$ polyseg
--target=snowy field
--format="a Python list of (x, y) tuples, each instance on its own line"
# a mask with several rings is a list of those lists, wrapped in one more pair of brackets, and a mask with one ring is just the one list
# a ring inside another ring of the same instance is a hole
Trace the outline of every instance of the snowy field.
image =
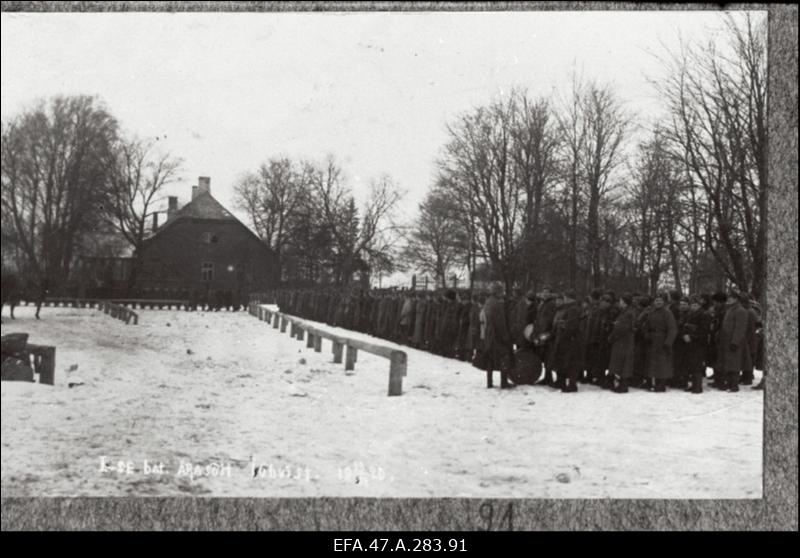
[(623, 396), (582, 385), (578, 394), (563, 394), (550, 388), (523, 386), (511, 390), (485, 389), (485, 375), (469, 365), (410, 349), (403, 396), (387, 397), (389, 361), (360, 351), (354, 372), (345, 372), (343, 364), (333, 364), (328, 340), (320, 354), (246, 313), (194, 313), (141, 310), (139, 326), (130, 326), (92, 309), (42, 308), (42, 321), (33, 320), (33, 307), (17, 308), (18, 320), (9, 320), (5, 308), (2, 333), (29, 332), (31, 343), (57, 345), (56, 386), (14, 382), (2, 382), (2, 496), (294, 496), (604, 498), (761, 498), (763, 393), (745, 388), (735, 395), (711, 390), (699, 396), (676, 391), (659, 394), (635, 390)]

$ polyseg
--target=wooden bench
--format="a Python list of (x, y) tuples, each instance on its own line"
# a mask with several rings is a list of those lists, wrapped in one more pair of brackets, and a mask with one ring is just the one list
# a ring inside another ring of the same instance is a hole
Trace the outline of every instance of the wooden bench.
[(110, 302), (104, 301), (100, 307), (104, 313), (125, 322), (126, 324), (130, 324), (132, 319), (134, 325), (138, 325), (138, 314), (132, 310), (124, 306)]
[(322, 352), (322, 339), (330, 340), (332, 344), (333, 362), (339, 364), (344, 359), (345, 370), (353, 370), (357, 361), (357, 356), (359, 350), (387, 358), (390, 362), (388, 396), (402, 396), (402, 380), (407, 374), (407, 355), (404, 351), (386, 346), (334, 334), (310, 324), (305, 320), (279, 312), (275, 312), (256, 303), (250, 303), (248, 312), (262, 321), (272, 324), (275, 329), (279, 328), (284, 333), (290, 324), (290, 336), (302, 341), (306, 337), (306, 348), (312, 348), (317, 352)]

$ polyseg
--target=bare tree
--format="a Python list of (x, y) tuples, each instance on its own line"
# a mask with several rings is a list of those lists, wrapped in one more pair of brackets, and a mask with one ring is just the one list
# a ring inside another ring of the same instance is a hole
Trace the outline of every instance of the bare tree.
[(464, 233), (459, 217), (460, 210), (450, 191), (440, 188), (434, 188), (428, 192), (427, 196), (419, 206), (419, 214), (404, 250), (404, 257), (419, 271), (432, 274), (437, 286), (444, 286), (447, 278), (452, 268), (465, 261), (469, 240)]
[(475, 227), (475, 241), (477, 248), (489, 261), (499, 277), (509, 290), (516, 279), (519, 238), (524, 210), (521, 183), (514, 174), (513, 155), (512, 117), (514, 110), (513, 100), (494, 102), (487, 107), (481, 107), (457, 119), (448, 129), (449, 140), (439, 161), (440, 171), (453, 194), (469, 202), (469, 225)]
[(543, 210), (557, 177), (558, 169), (558, 151), (561, 146), (561, 134), (553, 114), (549, 100), (545, 98), (531, 100), (524, 91), (515, 91), (512, 95), (514, 106), (512, 132), (513, 143), (512, 154), (515, 170), (514, 174), (519, 182), (525, 197), (525, 209), (523, 217), (523, 236), (520, 242), (521, 256), (519, 260), (521, 268), (519, 276), (525, 276), (524, 283), (537, 282), (540, 268), (539, 263), (542, 250), (542, 241), (540, 231)]
[(102, 218), (97, 209), (104, 201), (117, 133), (117, 123), (97, 98), (85, 96), (56, 97), (27, 111), (2, 126), (2, 206), (4, 222), (7, 218), (13, 226), (26, 272), (38, 280), (46, 279), (54, 286), (67, 280), (80, 236), (95, 228)]
[[(109, 174), (108, 190), (103, 208), (103, 212), (111, 229), (121, 235), (138, 254), (141, 249), (148, 232), (147, 222), (153, 213), (153, 206), (159, 201), (164, 188), (175, 180), (181, 164), (181, 160), (156, 149), (155, 141), (133, 138), (120, 140), (115, 146)], [(135, 285), (140, 269), (138, 258), (135, 258), (129, 279), (129, 289)]]
[(766, 265), (766, 195), (768, 187), (766, 157), (766, 21), (757, 22), (747, 13), (741, 23), (729, 18), (728, 33), (729, 45), (721, 47), (712, 41), (706, 46), (686, 45), (680, 53), (672, 53), (667, 61), (668, 79), (656, 85), (668, 102), (672, 120), (669, 137), (674, 153), (683, 162), (689, 182), (703, 195), (693, 200), (693, 211), (703, 211), (703, 230), (696, 226), (689, 230), (711, 253), (728, 278), (742, 289), (763, 296)]
[(628, 240), (634, 248), (633, 252), (637, 258), (637, 276), (650, 278), (645, 288), (654, 295), (661, 281), (662, 273), (671, 267), (677, 280), (676, 288), (680, 289), (680, 280), (678, 275), (677, 256), (673, 245), (676, 241), (676, 224), (680, 219), (679, 198), (682, 180), (681, 171), (665, 148), (665, 140), (658, 131), (650, 139), (639, 146), (637, 163), (633, 171), (632, 181), (627, 190), (625, 204), (628, 212), (627, 229), (629, 234)]
[(393, 237), (399, 226), (394, 217), (394, 213), (403, 194), (389, 177), (385, 175), (371, 182), (368, 196), (360, 209), (355, 205), (355, 200), (343, 183), (343, 171), (330, 155), (322, 165), (307, 164), (312, 192), (318, 201), (320, 210), (320, 216), (333, 241), (335, 274), (337, 283), (345, 286), (349, 285), (356, 268), (385, 251), (386, 247), (394, 241)]
[(621, 147), (629, 122), (620, 102), (610, 87), (590, 83), (585, 90), (581, 105), (586, 126), (581, 161), (583, 165), (588, 197), (587, 230), (588, 251), (590, 260), (592, 281), (595, 287), (601, 286), (602, 280), (600, 257), (603, 240), (600, 228), (600, 204), (611, 188), (610, 177), (622, 158)]
[(278, 258), (278, 276), (283, 265), (283, 259), (293, 221), (296, 217), (299, 205), (304, 197), (309, 196), (310, 172), (306, 165), (297, 165), (287, 158), (272, 159), (261, 165), (257, 171), (245, 174), (235, 185), (235, 202), (237, 207), (247, 212), (251, 223), (259, 237), (274, 251)]

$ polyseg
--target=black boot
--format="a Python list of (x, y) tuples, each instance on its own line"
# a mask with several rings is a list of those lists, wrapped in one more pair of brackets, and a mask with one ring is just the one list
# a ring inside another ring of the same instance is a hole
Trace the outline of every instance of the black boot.
[(570, 393), (577, 392), (578, 390), (577, 384), (569, 378), (564, 378), (563, 383), (561, 390), (564, 393)]
[(724, 391), (734, 393), (739, 391), (739, 372), (732, 372), (728, 374), (727, 389)]
[(508, 380), (507, 374), (503, 369), (501, 372), (501, 389), (507, 389), (515, 387), (515, 384), (510, 383)]
[(615, 376), (611, 378), (611, 390), (615, 393), (628, 393), (628, 382), (626, 378), (619, 378)]

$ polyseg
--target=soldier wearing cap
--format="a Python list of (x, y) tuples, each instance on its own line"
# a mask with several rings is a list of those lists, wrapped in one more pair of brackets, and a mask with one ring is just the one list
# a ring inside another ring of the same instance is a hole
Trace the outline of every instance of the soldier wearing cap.
[(684, 356), (683, 361), (688, 377), (688, 386), (684, 389), (697, 394), (702, 393), (706, 367), (705, 358), (707, 339), (710, 334), (712, 318), (704, 306), (704, 300), (698, 296), (693, 296), (690, 300), (690, 307), (687, 315), (683, 321), (679, 341), (684, 343)]
[(740, 375), (746, 356), (748, 339), (747, 334), (748, 323), (750, 318), (746, 309), (742, 306), (739, 295), (732, 291), (728, 294), (725, 313), (719, 333), (717, 354), (718, 362), (717, 368), (723, 376), (715, 380), (718, 388), (731, 392), (738, 392)]
[(501, 389), (513, 387), (508, 380), (508, 371), (511, 361), (513, 346), (513, 340), (509, 329), (505, 303), (503, 299), (504, 289), (502, 283), (494, 283), (491, 288), (489, 297), (484, 306), (485, 321), (484, 344), (484, 353), (486, 361), (487, 388), (491, 388), (493, 384), (493, 370), (499, 370), (501, 374)]
[(635, 349), (634, 340), (636, 327), (637, 311), (633, 304), (633, 297), (629, 294), (624, 294), (620, 297), (619, 304), (621, 311), (614, 321), (607, 340), (611, 345), (611, 350), (609, 364), (609, 376), (611, 380), (611, 390), (617, 393), (628, 393), (628, 381), (633, 377)]
[(537, 336), (537, 344), (539, 356), (543, 363), (544, 367), (544, 377), (536, 384), (543, 385), (555, 385), (554, 368), (552, 365), (555, 336), (554, 325), (554, 320), (557, 309), (557, 298), (548, 285), (545, 284), (539, 297), (540, 303), (537, 309), (535, 332)]
[(651, 390), (657, 392), (666, 392), (666, 381), (673, 377), (672, 350), (674, 341), (677, 334), (677, 325), (672, 313), (665, 305), (668, 296), (659, 294), (654, 297), (652, 310), (648, 313), (644, 326), (644, 335), (647, 353), (646, 375), (651, 381)]
[(577, 382), (580, 371), (583, 366), (583, 355), (580, 349), (582, 345), (580, 330), (581, 307), (573, 290), (567, 290), (561, 297), (554, 319), (555, 339), (553, 353), (553, 367), (558, 375), (558, 385), (564, 393), (578, 391)]

